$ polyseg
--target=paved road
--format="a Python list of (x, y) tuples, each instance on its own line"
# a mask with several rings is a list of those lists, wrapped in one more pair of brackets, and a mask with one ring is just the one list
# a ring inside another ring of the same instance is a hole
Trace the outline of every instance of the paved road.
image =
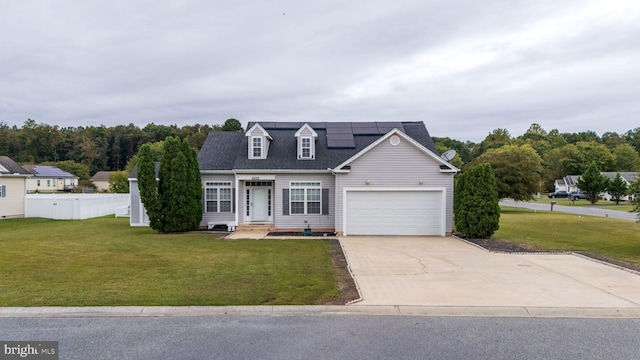
[[(592, 207), (570, 206), (559, 205), (555, 204), (553, 208), (553, 211), (582, 215), (604, 217), (636, 221), (638, 220), (638, 214), (623, 211), (603, 209)], [(550, 211), (550, 204), (540, 204), (528, 202), (517, 202), (510, 200), (502, 200), (499, 205), (526, 208), (534, 210), (541, 210)]]
[(60, 359), (300, 359), (565, 359), (640, 359), (640, 319), (569, 319), (457, 317), (365, 316), (329, 315), (295, 316), (223, 316), (185, 317), (32, 318), (0, 318), (0, 340), (58, 341)]

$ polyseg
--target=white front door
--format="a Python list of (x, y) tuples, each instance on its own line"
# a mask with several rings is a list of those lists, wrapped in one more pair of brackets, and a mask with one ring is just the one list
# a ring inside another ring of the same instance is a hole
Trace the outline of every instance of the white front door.
[(268, 221), (268, 189), (263, 187), (257, 187), (251, 189), (250, 210), (250, 215), (251, 221)]

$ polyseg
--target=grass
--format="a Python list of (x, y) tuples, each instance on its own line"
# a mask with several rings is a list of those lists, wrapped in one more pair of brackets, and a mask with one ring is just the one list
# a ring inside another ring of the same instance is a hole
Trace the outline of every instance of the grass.
[(272, 304), (321, 304), (339, 294), (328, 242), (324, 240), (222, 240), (206, 233), (158, 234), (146, 227), (136, 228), (129, 227), (128, 219), (105, 217), (90, 220), (70, 221), (39, 219), (13, 219), (0, 221), (0, 306), (114, 306), (137, 305), (249, 305)]
[(557, 205), (572, 206), (591, 207), (595, 207), (605, 209), (624, 211), (631, 211), (633, 207), (631, 203), (622, 201), (617, 205), (612, 201), (607, 201), (601, 200), (592, 205), (588, 200), (583, 199), (577, 200), (574, 202), (569, 199), (565, 198), (557, 198), (553, 199), (549, 198), (545, 195), (539, 199), (535, 198), (532, 202), (544, 204), (549, 204), (555, 200)]
[(502, 207), (500, 222), (500, 229), (494, 234), (495, 238), (507, 241), (531, 245), (542, 250), (577, 251), (603, 255), (610, 258), (640, 265), (640, 223), (626, 220), (585, 216), (555, 212), (541, 211), (509, 207)]

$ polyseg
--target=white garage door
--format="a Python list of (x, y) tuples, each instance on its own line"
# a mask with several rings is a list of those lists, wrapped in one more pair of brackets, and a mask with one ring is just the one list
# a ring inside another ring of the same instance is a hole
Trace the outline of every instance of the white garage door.
[(346, 235), (443, 235), (442, 226), (443, 212), (442, 191), (346, 191)]

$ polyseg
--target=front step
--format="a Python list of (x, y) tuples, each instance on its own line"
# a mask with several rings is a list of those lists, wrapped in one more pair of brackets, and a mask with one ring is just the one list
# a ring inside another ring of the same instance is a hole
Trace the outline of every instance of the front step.
[(275, 228), (272, 224), (240, 224), (236, 226), (236, 232), (272, 232), (276, 229)]

